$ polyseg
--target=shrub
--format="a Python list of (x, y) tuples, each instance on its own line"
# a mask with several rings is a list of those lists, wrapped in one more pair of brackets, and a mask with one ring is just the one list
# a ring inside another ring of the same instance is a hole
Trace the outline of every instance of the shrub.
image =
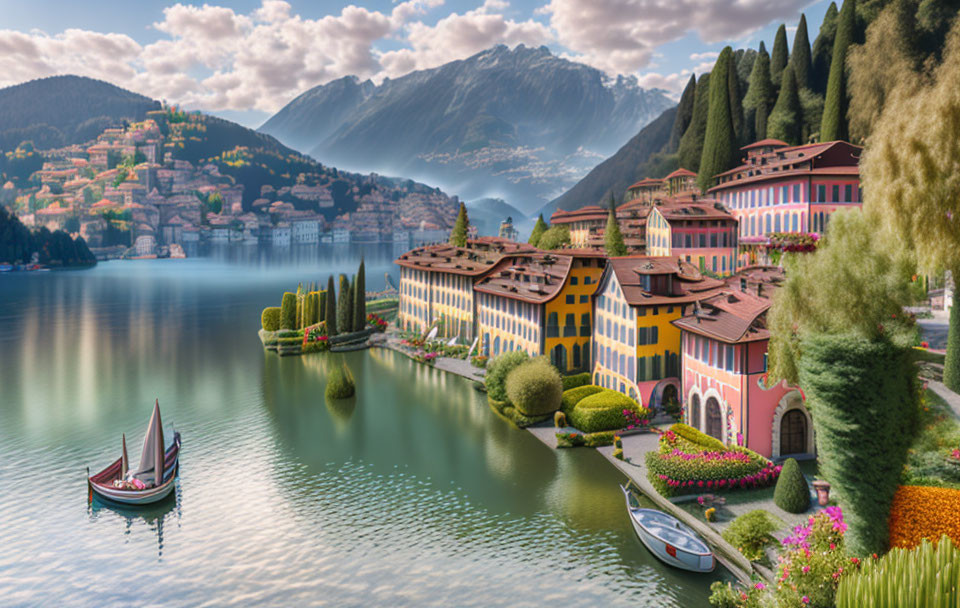
[(529, 360), (529, 355), (523, 351), (511, 351), (500, 355), (487, 362), (486, 385), (489, 397), (496, 401), (507, 401), (506, 383), (508, 374), (521, 364)]
[(700, 431), (697, 429), (682, 423), (677, 423), (671, 426), (670, 431), (692, 443), (702, 446), (705, 450), (719, 451), (723, 451), (727, 450), (727, 446), (717, 439)]
[(622, 447), (616, 447), (613, 452), (613, 457), (620, 460), (624, 460), (624, 456)]
[(333, 399), (340, 399), (352, 397), (355, 393), (355, 384), (353, 376), (349, 369), (345, 364), (333, 366), (328, 376), (328, 380), (325, 392), (326, 397)]
[(603, 389), (582, 399), (574, 406), (570, 416), (571, 424), (582, 431), (589, 433), (606, 430), (617, 430), (625, 427), (628, 423), (623, 410), (630, 410), (646, 416), (647, 410), (639, 406), (636, 401), (618, 392), (607, 389)]
[(722, 533), (722, 537), (741, 552), (748, 560), (757, 561), (764, 557), (764, 548), (773, 544), (777, 541), (771, 534), (779, 527), (779, 523), (764, 510), (754, 510), (737, 517)]
[(538, 416), (552, 413), (559, 408), (563, 391), (559, 371), (543, 358), (538, 358), (525, 362), (517, 367), (508, 374), (506, 385), (508, 397), (512, 404), (522, 413), (527, 416)]
[(774, 497), (774, 503), (782, 509), (790, 513), (803, 513), (809, 508), (810, 504), (809, 488), (796, 460), (789, 457), (784, 463), (775, 488)]
[(287, 291), (283, 296), (281, 305), (280, 322), (280, 329), (293, 330), (299, 329), (296, 326), (297, 300), (296, 294)]
[(561, 411), (557, 411), (554, 415), (554, 423), (556, 428), (562, 428), (567, 426), (567, 419), (565, 414)]
[(615, 437), (615, 433), (611, 431), (603, 431), (605, 432), (587, 433), (556, 433), (558, 447), (575, 447), (579, 446), (592, 447), (599, 447), (612, 445)]
[(710, 586), (711, 595), (709, 597), (709, 603), (712, 608), (738, 608), (741, 606), (739, 593), (737, 593), (729, 582), (725, 583), (720, 581), (715, 581)]
[(818, 452), (824, 477), (830, 482), (839, 504), (843, 504), (849, 529), (845, 543), (853, 556), (884, 552), (889, 539), (888, 522), (891, 504), (898, 487), (910, 442), (915, 435), (918, 417), (916, 372), (910, 350), (883, 338), (870, 340), (853, 335), (814, 335), (804, 338), (799, 370), (800, 384), (804, 387), (815, 427)]
[(935, 546), (926, 539), (914, 550), (894, 549), (880, 559), (867, 559), (860, 571), (844, 578), (836, 589), (836, 608), (902, 608), (951, 607), (960, 605), (960, 553), (948, 537), (944, 535)]
[(261, 321), (262, 329), (273, 332), (280, 329), (281, 307), (268, 307), (263, 310), (261, 316)]
[(563, 389), (565, 391), (590, 384), (591, 380), (591, 374), (588, 372), (577, 374), (562, 377)]
[(572, 411), (575, 405), (588, 396), (598, 393), (606, 389), (593, 385), (587, 385), (564, 391), (561, 402), (561, 407), (563, 411), (569, 415)]
[(711, 507), (705, 510), (704, 514), (706, 521), (711, 522), (715, 521), (716, 515), (716, 508)]
[(483, 355), (476, 355), (471, 358), (471, 365), (478, 368), (483, 369), (487, 368), (488, 357)]

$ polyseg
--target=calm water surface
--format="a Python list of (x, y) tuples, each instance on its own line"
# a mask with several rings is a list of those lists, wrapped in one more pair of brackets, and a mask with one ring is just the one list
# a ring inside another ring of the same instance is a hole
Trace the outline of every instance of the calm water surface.
[[(256, 336), (260, 310), (300, 281), (322, 281), (331, 272), (354, 272), (359, 248), (331, 247), (283, 258), (254, 249), (202, 259), (103, 263), (91, 271), (0, 275), (0, 605), (379, 606), (704, 606), (710, 580), (664, 567), (647, 553), (631, 531), (617, 485), (622, 477), (591, 450), (552, 451), (497, 417), (467, 381), (422, 367), (394, 353), (377, 349), (344, 356), (357, 378), (358, 396), (350, 402), (325, 403), (325, 355), (282, 359), (262, 349)], [(175, 498), (145, 510), (127, 511), (88, 502), (84, 469), (98, 470), (117, 457), (124, 431), (135, 461), (154, 398), (160, 399), (165, 426), (183, 433), (180, 479)], [(395, 251), (366, 247), (368, 289), (381, 286)]]

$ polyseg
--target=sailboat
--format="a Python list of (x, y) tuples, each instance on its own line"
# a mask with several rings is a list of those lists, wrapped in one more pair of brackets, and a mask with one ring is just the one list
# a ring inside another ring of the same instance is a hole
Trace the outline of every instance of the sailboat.
[(119, 459), (97, 474), (88, 477), (88, 485), (91, 491), (101, 497), (119, 503), (131, 505), (140, 505), (154, 503), (168, 496), (175, 486), (181, 440), (179, 432), (174, 432), (173, 443), (164, 451), (164, 438), (158, 400), (157, 399), (145, 436), (139, 464), (136, 469), (129, 470), (125, 434), (122, 439), (122, 454)]

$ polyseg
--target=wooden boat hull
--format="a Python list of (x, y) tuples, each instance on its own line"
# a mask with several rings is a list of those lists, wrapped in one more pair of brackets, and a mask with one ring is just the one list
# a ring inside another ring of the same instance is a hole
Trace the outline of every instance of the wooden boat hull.
[(88, 484), (94, 494), (107, 500), (122, 504), (135, 506), (155, 503), (167, 497), (175, 487), (181, 441), (179, 433), (175, 433), (173, 443), (167, 450), (164, 457), (164, 470), (163, 483), (158, 486), (142, 490), (123, 490), (117, 489), (112, 486), (114, 480), (120, 478), (121, 460), (119, 459), (99, 473), (88, 478)]
[[(688, 529), (670, 516), (661, 512), (650, 509), (645, 509), (632, 506), (630, 502), (630, 492), (625, 486), (621, 486), (626, 498), (628, 513), (634, 530), (641, 541), (652, 554), (665, 563), (674, 567), (692, 572), (707, 573), (712, 572), (715, 568), (716, 560), (712, 553), (706, 545), (693, 531)], [(679, 538), (688, 546), (698, 544), (702, 545), (701, 550), (693, 550), (683, 547), (679, 542), (669, 542), (656, 533), (644, 523), (645, 517), (655, 516), (657, 519), (666, 518), (676, 522), (677, 527), (674, 531), (690, 538)]]

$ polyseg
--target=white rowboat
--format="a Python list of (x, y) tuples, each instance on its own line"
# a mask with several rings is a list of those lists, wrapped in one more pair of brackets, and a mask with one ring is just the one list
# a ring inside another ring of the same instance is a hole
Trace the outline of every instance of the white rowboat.
[(714, 570), (716, 560), (707, 544), (691, 529), (670, 515), (657, 510), (641, 508), (635, 504), (633, 494), (627, 486), (620, 486), (625, 496), (628, 511), (634, 530), (647, 549), (663, 562), (675, 567), (689, 571), (706, 573)]

